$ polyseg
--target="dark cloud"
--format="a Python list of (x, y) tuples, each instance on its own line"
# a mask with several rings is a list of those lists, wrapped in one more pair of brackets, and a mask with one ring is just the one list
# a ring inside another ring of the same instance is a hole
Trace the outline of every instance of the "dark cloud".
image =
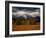
[(40, 11), (40, 8), (36, 8), (28, 7), (12, 7), (12, 12), (23, 11), (27, 11), (36, 12), (37, 10)]

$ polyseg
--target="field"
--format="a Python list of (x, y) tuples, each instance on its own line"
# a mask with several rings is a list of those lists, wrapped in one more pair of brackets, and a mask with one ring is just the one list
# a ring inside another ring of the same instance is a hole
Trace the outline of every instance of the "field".
[(36, 22), (34, 18), (30, 18), (32, 19), (18, 19), (12, 20), (12, 31), (21, 31), (32, 30), (40, 30), (40, 22)]

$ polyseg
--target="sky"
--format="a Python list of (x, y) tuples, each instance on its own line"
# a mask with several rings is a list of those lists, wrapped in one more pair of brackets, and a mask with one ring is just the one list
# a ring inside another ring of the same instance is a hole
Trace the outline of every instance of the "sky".
[(12, 7), (12, 15), (17, 16), (22, 16), (26, 18), (27, 14), (29, 16), (31, 16), (33, 17), (40, 16), (40, 8), (35, 8), (23, 7)]
[(23, 11), (28, 11), (32, 12), (41, 11), (39, 9), (41, 8), (37, 8), (27, 7), (12, 7), (12, 12)]

